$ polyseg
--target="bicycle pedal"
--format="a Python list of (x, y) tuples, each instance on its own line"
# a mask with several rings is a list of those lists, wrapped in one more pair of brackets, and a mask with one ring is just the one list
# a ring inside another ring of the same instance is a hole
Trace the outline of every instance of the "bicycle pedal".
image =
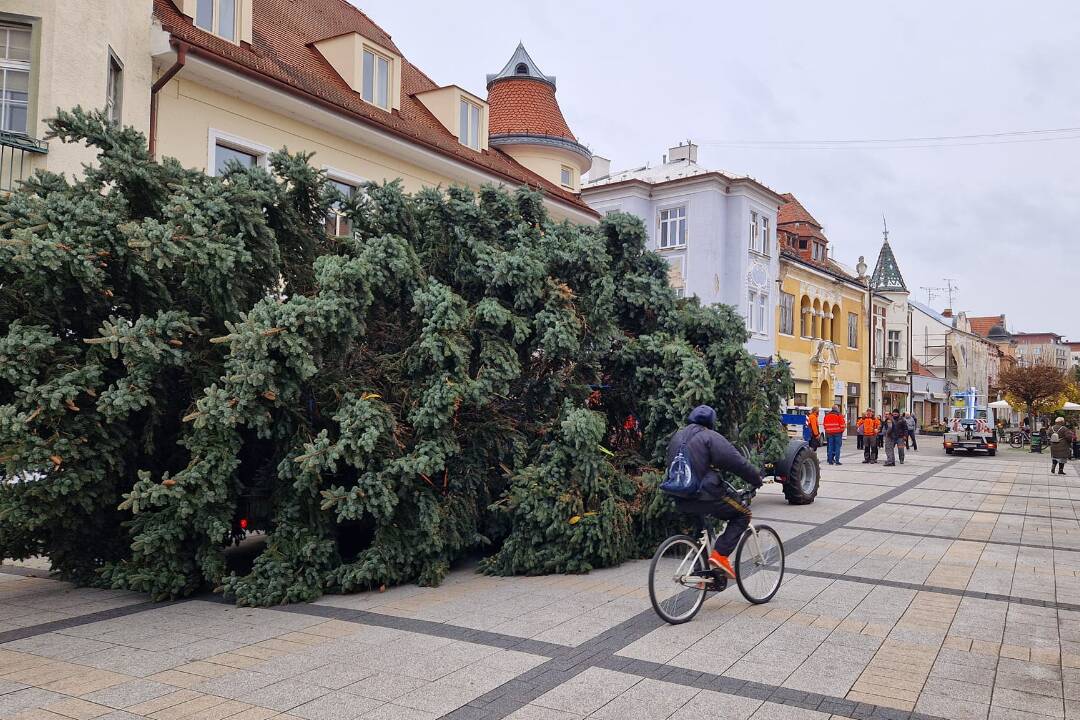
[(717, 592), (720, 592), (726, 589), (728, 581), (728, 576), (723, 570), (713, 570), (713, 581), (710, 588)]

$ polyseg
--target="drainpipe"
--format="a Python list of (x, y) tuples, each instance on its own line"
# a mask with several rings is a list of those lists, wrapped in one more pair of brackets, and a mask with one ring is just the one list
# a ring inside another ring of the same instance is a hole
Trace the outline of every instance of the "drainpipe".
[(164, 73), (151, 87), (151, 98), (149, 132), (149, 154), (153, 160), (156, 156), (157, 114), (158, 104), (157, 93), (185, 66), (188, 44), (181, 42), (175, 42), (177, 57), (175, 63), (169, 68)]

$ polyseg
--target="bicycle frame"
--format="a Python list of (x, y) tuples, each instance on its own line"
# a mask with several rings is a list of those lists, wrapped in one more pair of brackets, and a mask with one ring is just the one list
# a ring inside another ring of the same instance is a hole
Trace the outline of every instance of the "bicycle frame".
[[(676, 570), (673, 579), (678, 583), (683, 585), (705, 581), (711, 581), (712, 578), (702, 577), (693, 573), (701, 557), (709, 552), (715, 543), (715, 538), (703, 518), (699, 524), (702, 526), (696, 552), (687, 554)], [(756, 527), (751, 521), (747, 527), (753, 539), (752, 552), (754, 563), (760, 565), (764, 562)]]

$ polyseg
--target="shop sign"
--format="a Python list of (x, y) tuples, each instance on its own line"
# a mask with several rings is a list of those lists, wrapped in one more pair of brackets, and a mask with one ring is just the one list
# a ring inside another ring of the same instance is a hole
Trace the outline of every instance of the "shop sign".
[(889, 392), (907, 393), (909, 389), (908, 385), (900, 383), (886, 382), (884, 385), (884, 389)]

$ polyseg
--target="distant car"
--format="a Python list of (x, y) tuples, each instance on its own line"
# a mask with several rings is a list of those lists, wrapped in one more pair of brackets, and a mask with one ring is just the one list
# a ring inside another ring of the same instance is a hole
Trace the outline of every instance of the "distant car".
[(985, 452), (990, 457), (996, 455), (998, 442), (996, 432), (977, 420), (963, 419), (955, 422), (953, 428), (945, 433), (943, 437), (943, 445), (946, 453), (952, 455), (957, 450), (966, 450), (969, 454), (973, 454), (977, 451)]

